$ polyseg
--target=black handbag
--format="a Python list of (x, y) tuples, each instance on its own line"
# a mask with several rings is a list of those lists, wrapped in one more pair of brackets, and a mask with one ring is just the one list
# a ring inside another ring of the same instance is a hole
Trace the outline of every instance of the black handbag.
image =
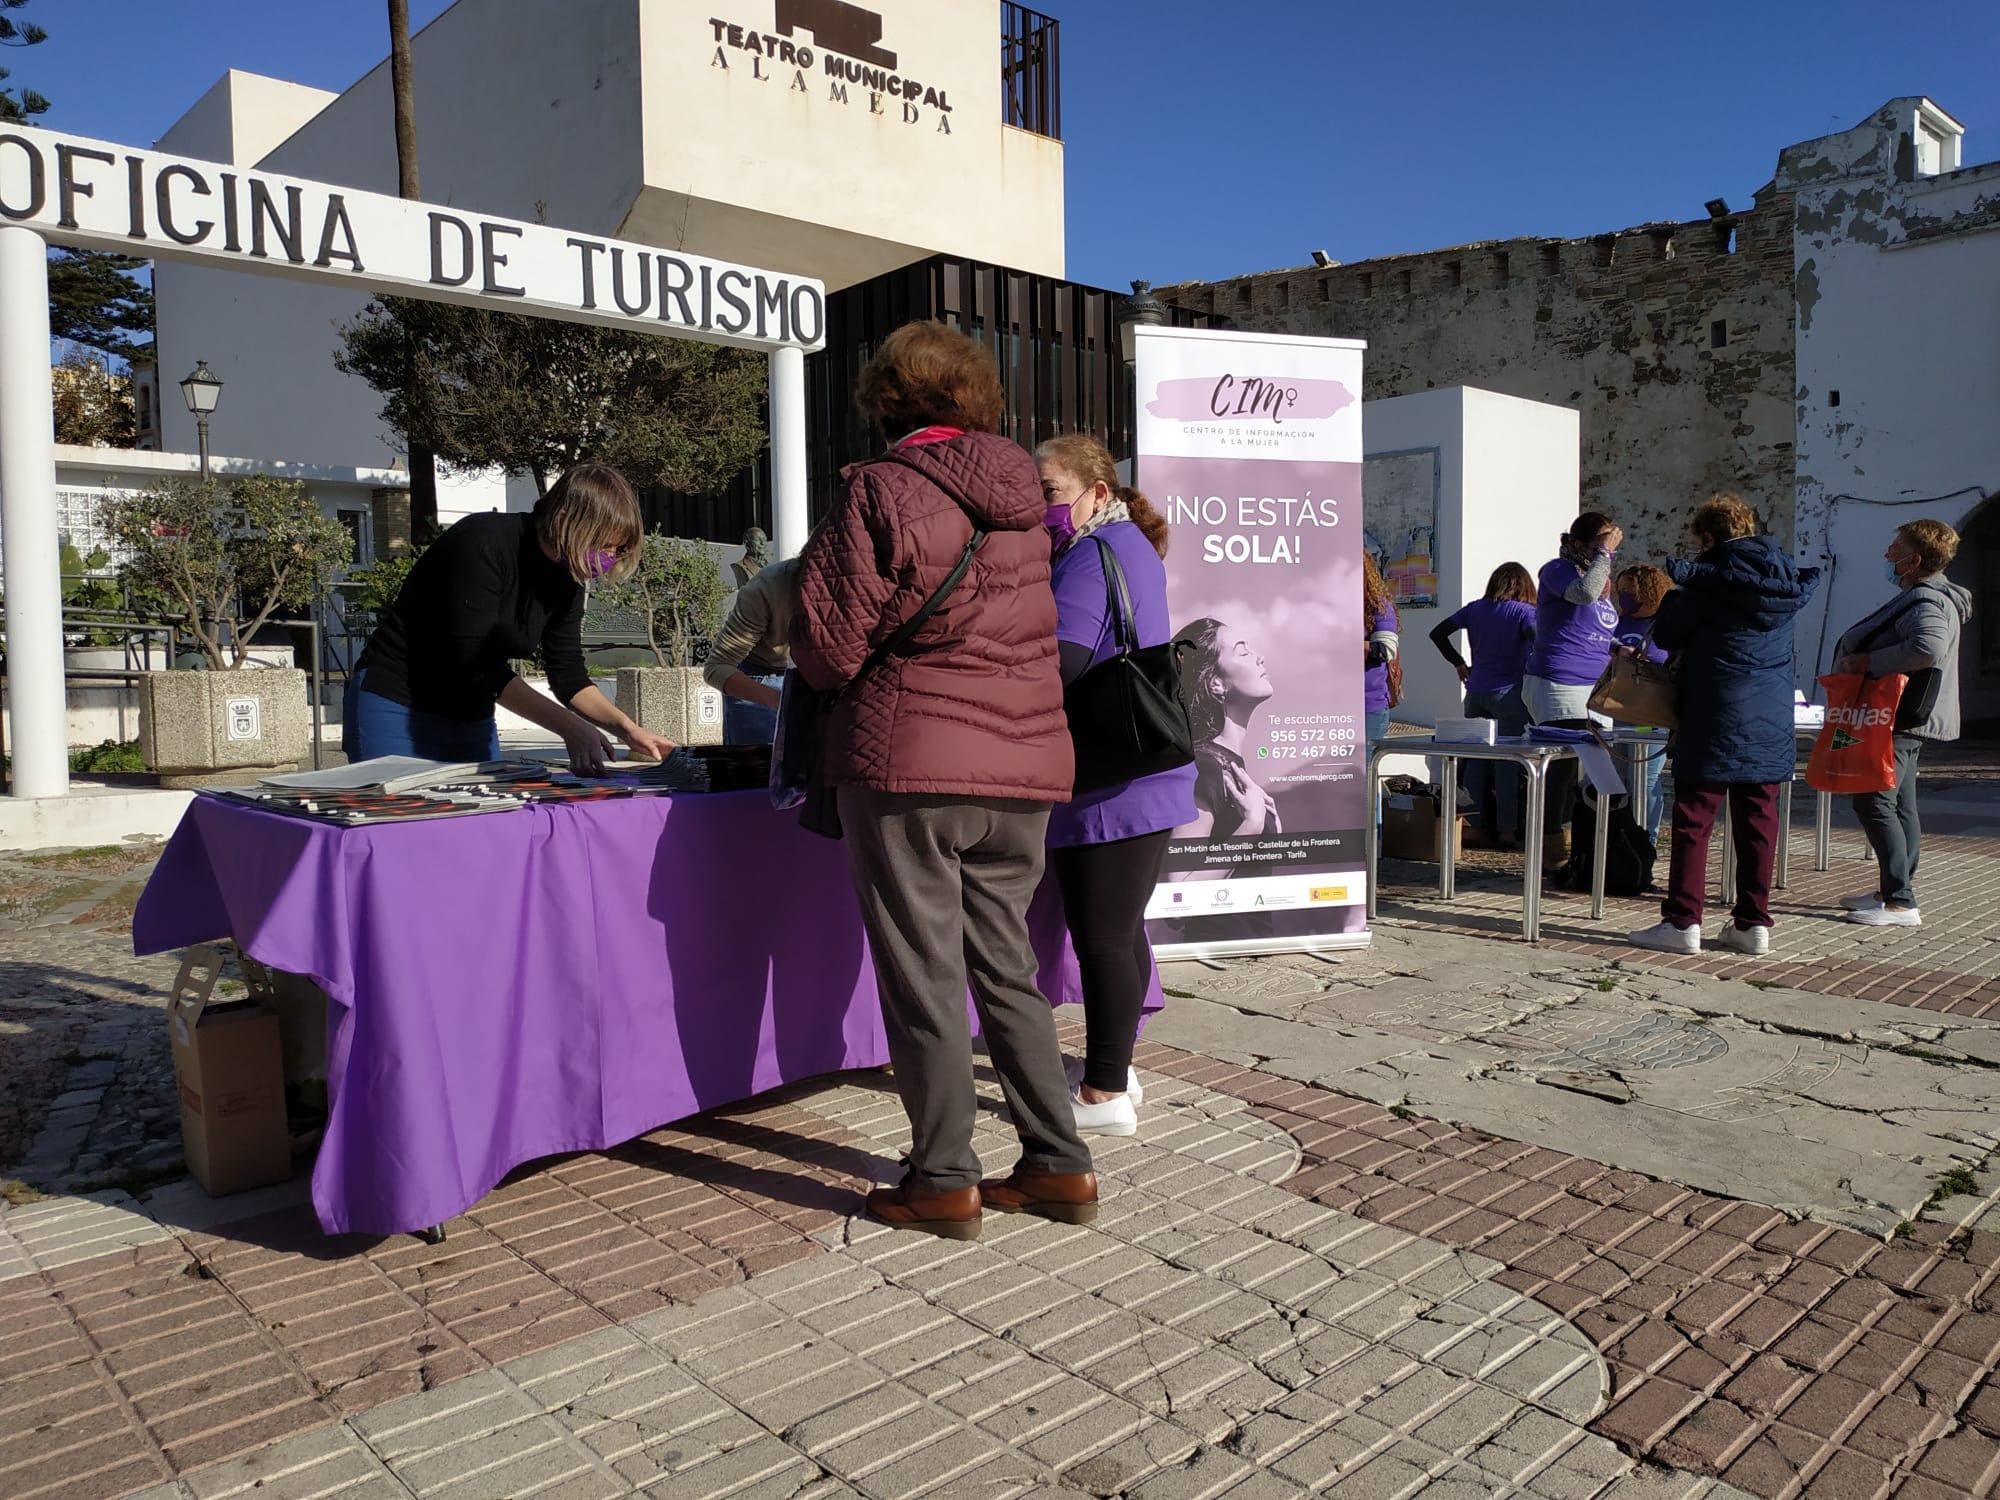
[(853, 678), (841, 689), (822, 691), (799, 681), (793, 690), (797, 702), (787, 701), (786, 712), (796, 717), (784, 727), (785, 779), (804, 788), (798, 819), (805, 830), (838, 840), (843, 835), (835, 788), (827, 782), (826, 761), (833, 717), (843, 699), (891, 656), (900, 653), (964, 580), (974, 558), (989, 533), (977, 523), (951, 574), (909, 619), (871, 652)]
[(1090, 792), (1189, 764), (1194, 760), (1193, 733), (1182, 680), (1181, 659), (1192, 647), (1186, 642), (1172, 641), (1155, 647), (1140, 647), (1126, 578), (1111, 546), (1095, 536), (1107, 586), (1107, 624), (1119, 652), (1083, 672), (1065, 688), (1065, 707), (1076, 758), (1075, 792)]
[[(1944, 673), (1940, 667), (1922, 668), (1908, 674), (1903, 692), (1899, 700), (1892, 728), (1896, 734), (1909, 733), (1928, 720), (1935, 710), (1944, 685)], [(1893, 624), (1907, 611), (1919, 602), (1913, 589), (1904, 594), (1903, 602), (1865, 638), (1871, 649), (1874, 643), (1886, 638), (1894, 641)]]

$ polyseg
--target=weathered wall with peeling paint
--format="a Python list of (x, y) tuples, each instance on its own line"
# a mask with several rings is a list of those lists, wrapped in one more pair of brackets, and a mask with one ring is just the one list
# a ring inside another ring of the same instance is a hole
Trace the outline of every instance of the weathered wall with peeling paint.
[[(1894, 100), (1856, 129), (1788, 149), (1781, 157), (1777, 183), (1796, 198), (1797, 525), (1800, 550), (1830, 569), (1820, 600), (1800, 633), (1801, 656), (1823, 672), (1838, 634), (1887, 596), (1879, 559), (1896, 525), (1930, 516), (1964, 529), (1984, 504), (1988, 523), (2000, 488), (2000, 163), (1929, 173), (1950, 121), (1925, 100)], [(2000, 660), (1980, 661), (1976, 618), (1960, 680), (1968, 719), (2000, 717)], [(1998, 581), (1978, 578), (1973, 548), (1952, 575), (1986, 596), (1975, 607), (1994, 608)], [(1956, 140), (1945, 143), (1944, 164), (1957, 162)]]
[[(1654, 224), (1580, 240), (1518, 239), (1324, 268), (1310, 267), (1160, 289), (1161, 299), (1226, 318), (1237, 326), (1365, 337), (1368, 400), (1463, 384), (1572, 408), (1581, 415), (1582, 507), (1606, 511), (1626, 526), (1629, 557), (1662, 556), (1683, 548), (1685, 521), (1694, 504), (1718, 489), (1737, 490), (1789, 537), (1793, 506), (1792, 226), (1790, 196), (1766, 191), (1751, 209), (1719, 220)], [(1553, 554), (1554, 537), (1522, 538), (1520, 560), (1534, 568)]]

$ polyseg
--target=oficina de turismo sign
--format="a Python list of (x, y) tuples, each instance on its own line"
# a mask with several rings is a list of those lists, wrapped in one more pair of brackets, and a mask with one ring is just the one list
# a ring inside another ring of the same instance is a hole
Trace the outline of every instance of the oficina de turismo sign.
[(0, 133), (0, 223), (35, 229), (62, 243), (315, 278), (348, 277), (373, 289), (491, 307), (497, 303), (535, 314), (763, 350), (822, 347), (826, 324), (824, 287), (816, 281), (626, 242), (30, 128)]

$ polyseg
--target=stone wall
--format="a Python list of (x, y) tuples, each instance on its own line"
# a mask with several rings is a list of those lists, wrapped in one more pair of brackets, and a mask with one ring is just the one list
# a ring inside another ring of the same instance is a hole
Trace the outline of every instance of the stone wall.
[[(1768, 189), (1749, 210), (1717, 219), (1648, 225), (1580, 240), (1515, 239), (1322, 268), (1308, 267), (1158, 289), (1161, 300), (1249, 329), (1365, 338), (1367, 400), (1462, 384), (1576, 408), (1581, 420), (1583, 505), (1612, 514), (1628, 531), (1631, 558), (1679, 551), (1691, 506), (1720, 488), (1742, 493), (1788, 540), (1792, 532), (1794, 409), (1792, 199)], [(1523, 538), (1521, 560), (1533, 567), (1552, 554), (1553, 538)]]

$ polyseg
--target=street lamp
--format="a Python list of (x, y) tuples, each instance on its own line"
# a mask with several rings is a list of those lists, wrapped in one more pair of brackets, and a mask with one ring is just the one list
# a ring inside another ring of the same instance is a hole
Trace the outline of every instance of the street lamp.
[(178, 384), (189, 411), (196, 417), (201, 478), (205, 484), (209, 478), (209, 442), (208, 427), (209, 417), (216, 409), (223, 382), (212, 373), (204, 360), (198, 360), (196, 368)]
[(1152, 294), (1150, 281), (1136, 280), (1131, 283), (1132, 293), (1120, 331), (1122, 350), (1127, 365), (1136, 361), (1136, 329), (1141, 326), (1161, 326), (1168, 322), (1168, 309)]

